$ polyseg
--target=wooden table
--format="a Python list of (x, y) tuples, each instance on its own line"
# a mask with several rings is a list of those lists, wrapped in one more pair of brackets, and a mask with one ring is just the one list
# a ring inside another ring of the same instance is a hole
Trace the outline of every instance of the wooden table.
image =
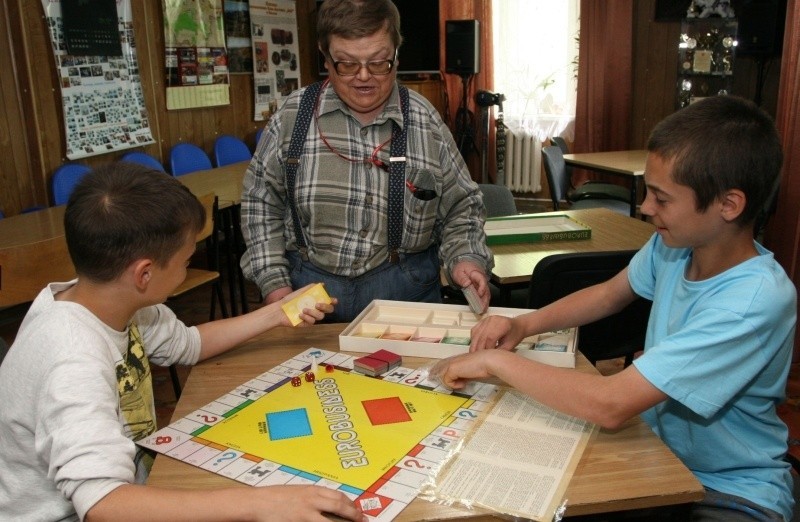
[(635, 218), (638, 201), (638, 185), (644, 173), (647, 150), (627, 150), (622, 151), (564, 154), (565, 163), (572, 166), (579, 167), (614, 176), (623, 177), (629, 180), (631, 189), (630, 202), (630, 216)]
[[(232, 249), (236, 241), (231, 238), (240, 237), (238, 214), (235, 210), (241, 199), (242, 183), (249, 161), (245, 161), (217, 168), (186, 174), (177, 178), (196, 196), (200, 197), (213, 192), (218, 196), (220, 208), (226, 211), (219, 213), (224, 221), (221, 225), (231, 239), (225, 243)], [(63, 224), (65, 205), (47, 208), (34, 212), (16, 215), (0, 220), (0, 252), (11, 249), (64, 237), (64, 228)], [(238, 315), (236, 295), (240, 297), (242, 311), (246, 311), (248, 307), (244, 290), (244, 282), (238, 277), (238, 270), (233, 252), (229, 252), (229, 273), (237, 276), (229, 278), (231, 311), (233, 315)], [(39, 274), (46, 278), (40, 287), (53, 280), (44, 273)], [(6, 280), (0, 280), (0, 292), (2, 285), (13, 284)], [(26, 283), (32, 286), (38, 285), (36, 281)]]
[[(49, 239), (64, 235), (63, 221), (65, 205), (53, 207), (48, 207), (35, 212), (16, 215), (0, 220), (0, 248), (7, 248)], [(242, 183), (249, 161), (245, 161), (217, 168), (187, 174), (177, 178), (197, 197), (213, 192), (218, 196), (221, 208), (239, 204), (241, 199)]]
[(0, 249), (10, 248), (50, 239), (64, 235), (63, 219), (66, 206), (48, 207), (37, 211), (8, 217), (0, 220)]
[(534, 215), (566, 214), (591, 228), (591, 238), (582, 240), (534, 242), (491, 246), (495, 263), (490, 280), (501, 289), (501, 305), (508, 304), (511, 291), (528, 285), (535, 265), (544, 258), (552, 254), (604, 251), (636, 250), (642, 247), (656, 230), (652, 224), (614, 212), (607, 208), (560, 211), (555, 213), (543, 213)]
[[(567, 516), (687, 503), (703, 498), (702, 487), (691, 473), (637, 416), (615, 432), (600, 430), (597, 436), (587, 447), (566, 492), (568, 501)], [(338, 352), (338, 335), (346, 325), (329, 324), (303, 328), (276, 328), (227, 353), (204, 362), (192, 368), (172, 420), (177, 420), (228, 392), (243, 383), (312, 346)], [(234, 486), (251, 487), (163, 455), (157, 455), (147, 484), (162, 487), (195, 488), (202, 489)], [(468, 519), (473, 520), (499, 520), (492, 516), (456, 507), (448, 507), (416, 499), (395, 519), (401, 521)], [(592, 372), (596, 371), (586, 359), (578, 355), (578, 371)], [(428, 359), (406, 357), (403, 364), (408, 367), (417, 367)]]
[(201, 171), (198, 171), (183, 175), (176, 178), (189, 188), (192, 193), (199, 196), (213, 192), (218, 196), (220, 209), (238, 205), (241, 201), (242, 183), (250, 160)]

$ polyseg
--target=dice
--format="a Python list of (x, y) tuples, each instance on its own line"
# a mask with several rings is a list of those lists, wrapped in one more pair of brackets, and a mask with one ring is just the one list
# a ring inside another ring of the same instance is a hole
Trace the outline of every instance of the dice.
[(291, 381), (291, 385), (294, 387), (298, 387), (300, 386), (302, 382), (300, 377), (298, 376), (294, 377), (292, 377)]
[(315, 374), (312, 372), (310, 371), (305, 373), (305, 378), (306, 382), (315, 382)]

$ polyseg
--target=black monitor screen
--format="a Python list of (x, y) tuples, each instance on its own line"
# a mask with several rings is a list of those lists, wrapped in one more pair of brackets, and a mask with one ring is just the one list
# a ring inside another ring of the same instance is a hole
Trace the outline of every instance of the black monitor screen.
[[(403, 37), (403, 43), (400, 48), (398, 59), (398, 72), (402, 74), (425, 73), (436, 73), (440, 72), (439, 13), (439, 2), (435, 0), (393, 0), (398, 9), (401, 19), (401, 33)], [(327, 74), (321, 53), (317, 52), (318, 58), (318, 69), (320, 74)], [(323, 0), (317, 0), (317, 8), (321, 4)]]

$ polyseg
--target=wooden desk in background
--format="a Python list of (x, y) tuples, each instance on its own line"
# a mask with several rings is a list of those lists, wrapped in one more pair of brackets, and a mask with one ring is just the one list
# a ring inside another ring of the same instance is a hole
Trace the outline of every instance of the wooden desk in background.
[(250, 161), (245, 161), (206, 170), (193, 172), (176, 178), (198, 197), (212, 192), (217, 195), (221, 209), (237, 205), (241, 202), (242, 182)]
[[(53, 280), (65, 280), (74, 277), (74, 272), (68, 259), (61, 260), (50, 273), (40, 265), (53, 262), (48, 259), (34, 259), (29, 263), (19, 257), (22, 251), (31, 251), (36, 256), (36, 246), (41, 244), (43, 251), (53, 251), (53, 241), (65, 241), (63, 224), (65, 205), (60, 205), (29, 213), (16, 215), (0, 220), (0, 288), (0, 304), (16, 304), (27, 295), (32, 300), (41, 288)], [(249, 162), (243, 162), (188, 174), (177, 177), (197, 198), (212, 192), (218, 196), (221, 209), (233, 209), (241, 200), (242, 180)], [(243, 311), (247, 309), (242, 280), (229, 278), (232, 314), (237, 315), (236, 301), (237, 285)], [(235, 234), (239, 233), (238, 226), (238, 212), (222, 212), (225, 230)], [(237, 273), (236, 266), (230, 265), (228, 273)], [(234, 263), (234, 257), (230, 254), (228, 261)], [(227, 241), (230, 247), (234, 241)], [(3, 264), (7, 265), (4, 273)], [(26, 266), (32, 267), (29, 271)], [(14, 280), (18, 283), (16, 288)]]
[[(34, 212), (16, 215), (0, 220), (0, 249), (37, 242), (64, 235), (63, 221), (65, 206), (50, 207)], [(242, 181), (249, 162), (246, 161), (208, 170), (200, 171), (177, 177), (197, 198), (212, 192), (218, 196), (221, 208), (241, 203)]]
[[(587, 447), (566, 492), (568, 501), (567, 516), (687, 503), (702, 499), (702, 487), (692, 474), (637, 416), (616, 432), (600, 430), (598, 435)], [(174, 421), (209, 403), (245, 382), (312, 346), (338, 352), (338, 335), (346, 325), (328, 324), (304, 328), (276, 328), (227, 353), (197, 365), (191, 371), (173, 416)], [(203, 489), (234, 486), (251, 487), (163, 455), (157, 455), (147, 484), (154, 486)], [(447, 520), (467, 518), (471, 520), (499, 520), (493, 516), (456, 507), (450, 507), (416, 499), (397, 517), (397, 521)], [(578, 371), (596, 372), (584, 357), (578, 355)], [(403, 364), (408, 367), (418, 367), (428, 359), (406, 357)]]
[(605, 174), (626, 178), (630, 183), (631, 190), (630, 203), (630, 216), (635, 218), (638, 201), (638, 184), (644, 173), (647, 150), (630, 150), (626, 151), (619, 151), (569, 154), (564, 154), (565, 164), (575, 167), (579, 167)]
[(527, 286), (535, 265), (544, 258), (552, 254), (607, 251), (635, 250), (641, 248), (656, 230), (652, 224), (637, 219), (625, 216), (607, 209), (598, 208), (577, 210), (560, 211), (556, 214), (566, 214), (591, 228), (591, 239), (564, 241), (545, 241), (491, 246), (495, 263), (490, 279), (501, 291), (501, 304), (508, 305), (510, 293), (513, 289)]

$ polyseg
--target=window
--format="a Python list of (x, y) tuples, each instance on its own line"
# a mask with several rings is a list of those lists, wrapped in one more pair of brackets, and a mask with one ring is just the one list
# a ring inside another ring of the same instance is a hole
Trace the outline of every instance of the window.
[(579, 0), (492, 0), (494, 62), (494, 81), (495, 91), (504, 95), (504, 122), (512, 130), (524, 130), (542, 141), (550, 136), (562, 135), (571, 141), (573, 137), (576, 99), (579, 16)]

